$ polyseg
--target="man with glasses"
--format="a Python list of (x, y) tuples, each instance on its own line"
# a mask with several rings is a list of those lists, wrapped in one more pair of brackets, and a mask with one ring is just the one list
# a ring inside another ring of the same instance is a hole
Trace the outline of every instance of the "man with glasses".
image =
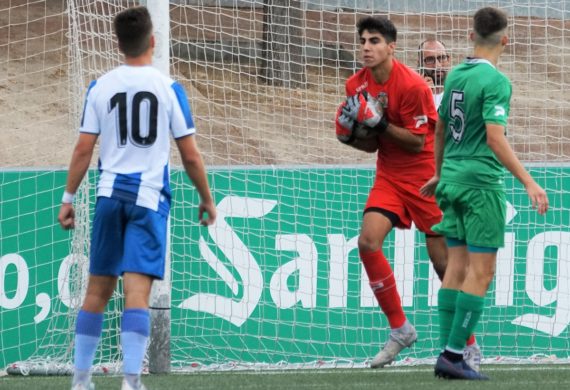
[[(418, 45), (418, 66), (419, 72), (423, 77), (432, 90), (435, 105), (438, 109), (443, 96), (444, 88), (444, 83), (451, 66), (449, 54), (444, 43), (434, 38), (429, 38)], [(464, 361), (474, 370), (479, 372), (482, 358), (482, 353), (474, 334), (471, 334), (464, 350)]]
[(443, 90), (445, 79), (450, 68), (450, 57), (443, 42), (439, 41), (434, 38), (429, 38), (421, 43), (418, 48), (418, 66), (419, 72), (424, 78), (428, 84), (432, 89), (435, 104), (437, 110), (443, 96)]

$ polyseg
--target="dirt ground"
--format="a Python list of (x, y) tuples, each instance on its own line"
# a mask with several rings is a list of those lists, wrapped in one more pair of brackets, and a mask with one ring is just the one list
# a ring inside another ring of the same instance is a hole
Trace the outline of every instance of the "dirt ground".
[[(11, 0), (0, 2), (0, 166), (4, 168), (59, 166), (67, 166), (76, 135), (76, 128), (84, 90), (90, 79), (113, 67), (120, 61), (112, 43), (111, 30), (105, 17), (84, 16), (82, 12), (114, 14), (116, 7), (97, 2), (78, 10), (80, 24), (75, 32), (69, 31), (65, 0)], [(186, 86), (198, 131), (198, 142), (208, 165), (290, 165), (374, 163), (376, 156), (354, 151), (335, 140), (333, 119), (336, 106), (342, 99), (344, 79), (355, 70), (335, 61), (307, 61), (307, 88), (290, 89), (266, 84), (256, 75), (255, 61), (209, 63), (173, 57), (171, 74)], [(511, 19), (510, 44), (499, 66), (514, 82), (509, 138), (520, 158), (529, 161), (569, 161), (570, 150), (570, 21), (519, 18)], [(172, 38), (181, 42), (259, 42), (263, 35), (263, 13), (261, 8), (220, 10), (177, 6), (172, 9)], [(399, 28), (397, 57), (410, 66), (416, 66), (418, 42), (435, 33), (446, 43), (455, 64), (470, 52), (467, 36), (470, 18), (442, 13), (426, 15), (389, 15)], [(353, 12), (323, 12), (312, 11), (304, 13), (303, 40), (309, 46), (337, 47), (345, 53), (356, 55), (354, 24), (360, 15)], [(76, 54), (84, 60), (80, 63), (71, 59)], [(70, 39), (76, 39), (76, 44), (70, 47)]]

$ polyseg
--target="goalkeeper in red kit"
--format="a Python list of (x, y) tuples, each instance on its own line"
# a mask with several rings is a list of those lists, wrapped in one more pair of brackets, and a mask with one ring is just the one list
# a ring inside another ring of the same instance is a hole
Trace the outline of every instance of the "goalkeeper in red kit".
[[(370, 364), (372, 368), (382, 367), (391, 363), (401, 350), (412, 345), (417, 340), (416, 330), (404, 313), (392, 269), (383, 251), (384, 240), (393, 228), (410, 229), (412, 222), (425, 234), (428, 253), (434, 267), (441, 280), (446, 267), (447, 251), (445, 239), (430, 228), (441, 221), (442, 214), (433, 197), (423, 197), (418, 190), (435, 173), (434, 152), (434, 129), (437, 116), (431, 91), (429, 87), (420, 75), (394, 58), (397, 30), (391, 21), (382, 17), (365, 17), (357, 23), (362, 60), (364, 67), (346, 81), (346, 101), (339, 107), (336, 120), (337, 136), (340, 141), (367, 152), (377, 151), (376, 177), (364, 209), (363, 218), (358, 244), (360, 257), (375, 296), (391, 327), (390, 337), (382, 349), (373, 359)], [(355, 130), (362, 125), (378, 135), (370, 138), (359, 137)]]

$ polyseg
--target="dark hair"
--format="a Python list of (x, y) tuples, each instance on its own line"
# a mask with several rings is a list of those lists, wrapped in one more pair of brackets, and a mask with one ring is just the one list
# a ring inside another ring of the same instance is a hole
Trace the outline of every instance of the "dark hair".
[(128, 57), (137, 57), (144, 53), (150, 46), (150, 39), (153, 29), (151, 17), (146, 7), (142, 6), (137, 6), (122, 11), (115, 16), (113, 23), (115, 33), (117, 37), (120, 51)]
[(507, 27), (508, 22), (506, 13), (498, 8), (490, 7), (485, 7), (478, 10), (475, 14), (473, 19), (474, 21), (474, 32), (484, 39), (494, 34), (503, 30)]
[(359, 20), (357, 24), (357, 28), (359, 36), (362, 36), (362, 33), (366, 30), (371, 33), (378, 33), (383, 36), (387, 43), (395, 42), (397, 39), (397, 29), (391, 21), (385, 17), (377, 17), (369, 16), (363, 18)]

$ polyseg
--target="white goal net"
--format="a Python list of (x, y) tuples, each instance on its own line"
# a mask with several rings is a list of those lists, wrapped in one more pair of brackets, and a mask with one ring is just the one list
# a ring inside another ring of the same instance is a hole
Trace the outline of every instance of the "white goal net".
[[(174, 196), (170, 230), (172, 364), (174, 369), (364, 366), (388, 337), (388, 324), (373, 299), (355, 249), (362, 209), (374, 176), (375, 155), (358, 152), (338, 142), (334, 134), (334, 113), (344, 94), (344, 81), (359, 68), (356, 23), (364, 14), (387, 15), (398, 27), (397, 59), (417, 69), (419, 43), (431, 36), (443, 40), (455, 65), (471, 52), (467, 38), (473, 13), (482, 6), (499, 6), (509, 14), (509, 45), (498, 66), (514, 83), (508, 137), (516, 152), (549, 193), (552, 208), (546, 217), (538, 217), (529, 204), (523, 188), (509, 176), (507, 183), (509, 206), (506, 246), (499, 252), (496, 278), (486, 299), (487, 307), (476, 332), (487, 361), (566, 361), (569, 349), (570, 281), (570, 94), (570, 8), (565, 1), (503, 1), (215, 0), (180, 0), (170, 2), (170, 42), (170, 69), (170, 75), (186, 87), (196, 124), (198, 141), (209, 169), (210, 181), (220, 215), (216, 226), (202, 229), (196, 222), (197, 197), (173, 149), (171, 178)], [(136, 0), (15, 0), (0, 3), (0, 343), (0, 365), (19, 372), (69, 372), (72, 351), (74, 320), (84, 292), (95, 170), (80, 190), (78, 209), (80, 222), (72, 237), (58, 228), (56, 219), (68, 164), (88, 82), (121, 63), (112, 30), (112, 16)], [(414, 230), (392, 232), (384, 249), (394, 268), (405, 311), (418, 330), (419, 340), (413, 349), (403, 352), (397, 364), (421, 363), (432, 360), (438, 351), (437, 282), (428, 260), (423, 235)], [(109, 305), (101, 347), (96, 358), (99, 372), (119, 370), (119, 316), (122, 306), (120, 289)]]

